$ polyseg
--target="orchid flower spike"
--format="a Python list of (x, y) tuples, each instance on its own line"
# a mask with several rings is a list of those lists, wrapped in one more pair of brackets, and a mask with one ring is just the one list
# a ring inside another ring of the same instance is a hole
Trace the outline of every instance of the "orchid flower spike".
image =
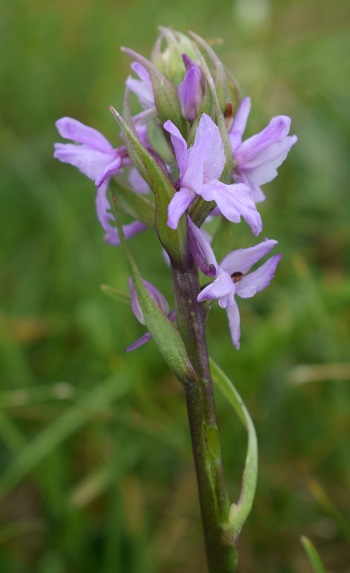
[(241, 143), (251, 108), (251, 100), (247, 96), (241, 102), (229, 133), (233, 153), (234, 165), (233, 178), (235, 182), (247, 185), (251, 190), (254, 202), (260, 202), (266, 198), (260, 186), (271, 181), (277, 176), (277, 169), (286, 158), (291, 148), (297, 142), (297, 135), (289, 136), (291, 120), (288, 116), (279, 115), (273, 118), (265, 129)]
[(240, 222), (242, 216), (250, 226), (254, 234), (258, 235), (262, 229), (262, 221), (251, 195), (250, 189), (242, 183), (227, 185), (219, 180), (222, 174), (225, 164), (225, 155), (223, 143), (218, 126), (214, 122), (207, 114), (203, 113), (198, 125), (193, 146), (187, 149), (187, 143), (176, 126), (169, 120), (164, 123), (164, 129), (170, 133), (171, 139), (179, 170), (179, 182), (180, 190), (175, 193), (168, 207), (168, 226), (173, 229), (177, 228), (179, 220), (198, 194), (206, 201), (215, 201), (222, 214), (230, 221), (236, 223)]
[(198, 303), (207, 300), (218, 300), (219, 306), (226, 309), (232, 341), (235, 347), (239, 349), (240, 333), (240, 318), (239, 311), (234, 295), (244, 298), (250, 298), (264, 289), (270, 284), (282, 255), (278, 254), (270, 258), (256, 270), (249, 273), (250, 268), (273, 249), (278, 241), (266, 239), (254, 247), (232, 251), (218, 265), (213, 251), (204, 232), (195, 225), (188, 216), (188, 221), (190, 233), (190, 249), (195, 260), (202, 271), (209, 276), (213, 276), (213, 267), (216, 271), (215, 280), (201, 291), (197, 297)]
[[(105, 232), (105, 240), (112, 245), (120, 245), (118, 230), (110, 223), (116, 221), (110, 211), (111, 207), (107, 195), (109, 181), (113, 176), (121, 173), (124, 167), (132, 166), (125, 146), (114, 148), (106, 138), (98, 131), (72, 118), (64, 117), (56, 121), (56, 127), (63, 138), (70, 139), (75, 143), (54, 143), (54, 158), (77, 167), (82, 173), (95, 182), (97, 189), (96, 204), (97, 216)], [(137, 220), (124, 226), (125, 235), (128, 238), (148, 228)], [(136, 174), (136, 170), (131, 168), (130, 179), (139, 192), (147, 192), (146, 183)], [(140, 136), (144, 137), (140, 127)]]

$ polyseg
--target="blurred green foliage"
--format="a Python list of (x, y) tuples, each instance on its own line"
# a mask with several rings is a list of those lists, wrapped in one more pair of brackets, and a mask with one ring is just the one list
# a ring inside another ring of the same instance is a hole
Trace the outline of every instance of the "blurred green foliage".
[[(190, 29), (207, 38), (223, 38), (224, 44), (215, 48), (254, 103), (248, 133), (262, 129), (273, 115), (288, 114), (299, 140), (276, 180), (265, 188), (269, 199), (261, 208), (266, 236), (277, 239), (284, 258), (269, 290), (242, 304), (242, 344), (239, 353), (230, 344), (225, 313), (216, 307), (210, 314), (208, 334), (210, 353), (237, 385), (255, 421), (260, 443), (260, 471), (256, 503), (240, 540), (241, 568), (244, 573), (310, 573), (310, 565), (299, 541), (303, 533), (315, 543), (327, 571), (349, 573), (350, 458), (349, 454), (350, 194), (350, 59), (349, 3), (345, 0), (222, 0), (183, 0), (170, 4), (155, 0), (75, 0), (1, 0), (0, 15), (0, 156), (1, 160), (0, 261), (0, 429), (1, 447), (0, 570), (6, 573), (179, 573), (198, 573), (205, 570), (196, 488), (183, 394), (180, 385), (169, 373), (152, 342), (128, 356), (122, 350), (142, 333), (128, 306), (107, 297), (99, 288), (103, 282), (126, 292), (127, 278), (120, 251), (105, 244), (94, 212), (94, 185), (72, 168), (52, 159), (52, 144), (58, 138), (53, 122), (62, 115), (72, 116), (102, 131), (112, 141), (118, 142), (118, 130), (108, 110), (109, 103), (121, 110), (123, 86), (131, 62), (118, 49), (122, 44), (149, 55), (160, 24), (184, 31)], [(238, 494), (245, 447), (245, 433), (222, 397), (217, 397), (226, 468), (233, 499)], [(129, 241), (144, 276), (172, 299), (169, 274), (151, 232)], [(233, 247), (252, 245), (252, 236), (245, 223), (233, 228)]]

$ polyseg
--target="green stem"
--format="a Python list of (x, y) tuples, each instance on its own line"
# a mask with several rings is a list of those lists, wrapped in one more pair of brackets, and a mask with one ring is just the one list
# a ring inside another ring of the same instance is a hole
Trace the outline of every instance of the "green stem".
[(229, 525), (230, 504), (225, 482), (219, 433), (207, 350), (205, 328), (205, 315), (202, 307), (197, 301), (199, 290), (198, 272), (194, 262), (190, 256), (184, 268), (179, 269), (174, 262), (172, 266), (178, 328), (187, 348), (188, 354), (198, 377), (197, 381), (189, 380), (185, 385), (186, 399), (199, 494), (209, 573), (233, 573), (237, 571), (237, 555), (232, 528)]

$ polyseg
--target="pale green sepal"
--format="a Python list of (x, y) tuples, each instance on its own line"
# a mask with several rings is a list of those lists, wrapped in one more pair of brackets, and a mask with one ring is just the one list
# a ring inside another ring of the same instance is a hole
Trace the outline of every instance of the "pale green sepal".
[(315, 573), (326, 573), (318, 553), (315, 547), (311, 541), (306, 537), (302, 535), (301, 540), (301, 541), (306, 552), (309, 558), (311, 564)]
[[(195, 46), (197, 52), (197, 56), (202, 70), (211, 92), (213, 100), (214, 117), (213, 118), (218, 125), (223, 142), (226, 160), (225, 166), (221, 178), (224, 183), (228, 183), (231, 182), (231, 174), (233, 170), (233, 158), (232, 149), (223, 113), (217, 92), (215, 83), (207, 63), (199, 49)], [(202, 45), (203, 40), (192, 33), (191, 34), (196, 42)]]
[(132, 217), (150, 227), (154, 227), (155, 223), (155, 205), (142, 194), (135, 191), (126, 185), (121, 181), (111, 180), (109, 188), (113, 196), (117, 195), (121, 208)]
[(167, 226), (168, 214), (168, 206), (170, 201), (174, 194), (175, 190), (170, 180), (149, 152), (142, 144), (131, 128), (114, 108), (110, 106), (111, 111), (119, 126), (125, 138), (129, 154), (133, 154), (131, 158), (135, 166), (150, 186), (155, 195), (156, 210), (155, 211), (155, 225), (158, 236), (163, 246), (173, 260), (181, 264), (187, 252), (187, 230), (185, 216), (181, 217), (177, 230), (174, 230)]
[(187, 134), (187, 124), (181, 112), (181, 107), (178, 98), (177, 91), (173, 83), (166, 78), (151, 62), (136, 52), (128, 48), (122, 47), (122, 51), (126, 53), (145, 67), (151, 78), (155, 103), (159, 114), (159, 118), (162, 123), (169, 119), (176, 125), (185, 138)]
[(231, 505), (229, 517), (229, 523), (236, 538), (237, 538), (251, 510), (256, 490), (258, 463), (258, 453), (257, 438), (253, 422), (240, 396), (230, 380), (215, 362), (210, 357), (210, 365), (213, 380), (231, 404), (247, 430), (248, 434), (248, 445), (240, 496), (238, 502)]
[(119, 206), (116, 199), (116, 216), (117, 226), (124, 258), (138, 298), (145, 320), (148, 329), (156, 343), (162, 355), (169, 367), (184, 384), (197, 378), (190, 361), (183, 341), (179, 333), (157, 305), (145, 286), (141, 275), (130, 251), (123, 230)]

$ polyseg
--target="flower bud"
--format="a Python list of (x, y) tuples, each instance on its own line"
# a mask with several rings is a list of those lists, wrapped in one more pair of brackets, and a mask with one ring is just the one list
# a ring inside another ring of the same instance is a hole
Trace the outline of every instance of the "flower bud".
[[(143, 279), (143, 283), (156, 304), (160, 309), (164, 315), (167, 315), (169, 311), (169, 306), (164, 296), (160, 292), (160, 291), (147, 281)], [(134, 314), (137, 319), (141, 324), (146, 325), (146, 322), (135, 289), (133, 282), (130, 278), (129, 282), (131, 297), (131, 304), (132, 310)]]
[(185, 79), (178, 85), (178, 95), (182, 113), (186, 120), (193, 123), (197, 116), (200, 107), (203, 101), (205, 85), (205, 81), (203, 73), (201, 69), (187, 54), (183, 54), (183, 60), (186, 70)]
[(192, 60), (197, 60), (192, 41), (185, 35), (165, 27), (161, 27), (160, 32), (152, 53), (151, 60), (156, 67), (177, 87), (183, 79), (184, 71), (182, 57), (185, 52)]

